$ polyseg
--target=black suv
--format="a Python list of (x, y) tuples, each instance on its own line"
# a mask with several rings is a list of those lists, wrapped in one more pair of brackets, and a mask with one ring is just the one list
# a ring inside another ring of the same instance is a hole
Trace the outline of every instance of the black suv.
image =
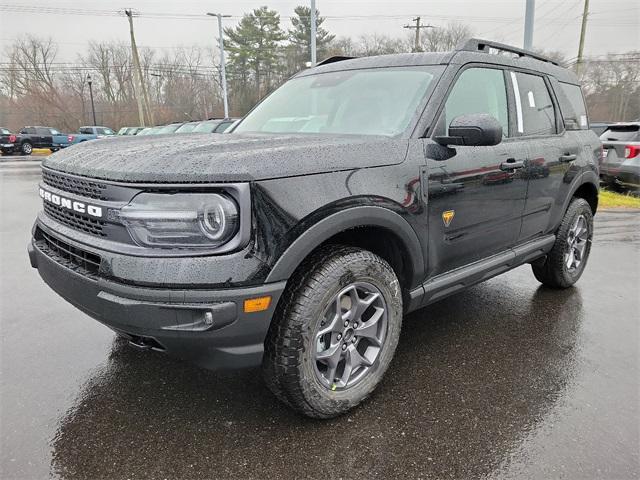
[(40, 193), (44, 206), (35, 223), (29, 252), (32, 265), (57, 293), (140, 348), (164, 351), (209, 368), (262, 366), (267, 384), (282, 401), (307, 415), (322, 418), (336, 416), (359, 404), (376, 388), (394, 355), (404, 314), (527, 262), (538, 280), (553, 288), (569, 288), (582, 275), (589, 255), (598, 195), (598, 163), (602, 146), (588, 124), (582, 95), (575, 74), (538, 55), (498, 44), (473, 39), (454, 52), (405, 54), (351, 59), (333, 58), (298, 74), (254, 108), (229, 134), (204, 138), (200, 135), (127, 137), (85, 143), (44, 160)]

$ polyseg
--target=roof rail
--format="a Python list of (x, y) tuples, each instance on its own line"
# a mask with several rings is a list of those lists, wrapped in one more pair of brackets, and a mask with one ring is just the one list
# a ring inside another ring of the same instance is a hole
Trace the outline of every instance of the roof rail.
[(520, 57), (529, 57), (541, 61), (548, 62), (558, 66), (558, 63), (542, 55), (526, 50), (496, 42), (481, 39), (471, 38), (461, 45), (457, 47), (457, 51), (465, 51), (490, 53), (491, 49), (508, 52), (518, 55)]
[(357, 58), (358, 57), (346, 56), (342, 56), (338, 55), (336, 56), (332, 56), (327, 58), (316, 64), (316, 66), (326, 65), (328, 64), (346, 60)]

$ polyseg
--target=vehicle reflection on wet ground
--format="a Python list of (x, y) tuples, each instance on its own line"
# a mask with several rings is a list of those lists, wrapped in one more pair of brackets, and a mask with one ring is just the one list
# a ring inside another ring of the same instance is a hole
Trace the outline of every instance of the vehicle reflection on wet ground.
[(156, 353), (137, 351), (53, 294), (29, 267), (25, 249), (33, 216), (39, 207), (36, 192), (37, 170), (21, 169), (9, 174), (0, 169), (2, 222), (2, 346), (1, 477), (126, 478), (152, 477), (291, 478), (450, 477), (454, 478), (505, 477), (633, 478), (638, 476), (639, 419), (638, 288), (640, 284), (640, 215), (631, 212), (597, 214), (595, 240), (589, 267), (576, 288), (557, 292), (539, 286), (526, 266), (407, 316), (396, 358), (376, 395), (351, 414), (331, 421), (315, 421), (301, 417), (280, 404), (263, 385), (258, 370), (218, 373), (204, 371)]

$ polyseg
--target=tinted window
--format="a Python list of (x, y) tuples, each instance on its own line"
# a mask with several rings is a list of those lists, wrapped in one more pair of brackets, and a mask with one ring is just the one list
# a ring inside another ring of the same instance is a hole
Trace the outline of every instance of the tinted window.
[(234, 132), (305, 133), (322, 134), (397, 135), (406, 129), (433, 80), (443, 69), (438, 66), (396, 67), (331, 72), (294, 78), (275, 91), (246, 116)]
[(570, 130), (589, 129), (587, 117), (587, 113), (582, 92), (579, 86), (560, 82), (561, 91), (558, 96), (563, 117), (566, 129)]
[(491, 115), (499, 121), (503, 129), (503, 136), (508, 136), (508, 114), (506, 89), (503, 71), (498, 69), (476, 68), (471, 68), (464, 71), (457, 80), (445, 104), (444, 117), (444, 125), (440, 128), (444, 128), (448, 136), (448, 127), (453, 119), (461, 115), (479, 113), (485, 113)]
[(83, 127), (79, 129), (79, 133), (84, 134), (93, 134), (93, 130), (91, 128)]
[(618, 126), (611, 126), (600, 136), (601, 140), (612, 141), (620, 141), (625, 142), (636, 141), (640, 141), (640, 125), (622, 125)]
[(518, 132), (523, 135), (546, 135), (556, 133), (556, 126), (554, 106), (545, 82), (541, 76), (511, 72), (515, 98), (516, 96), (516, 109), (518, 113), (517, 128)]
[(52, 135), (51, 130), (47, 128), (37, 128), (36, 130), (36, 134), (45, 136)]

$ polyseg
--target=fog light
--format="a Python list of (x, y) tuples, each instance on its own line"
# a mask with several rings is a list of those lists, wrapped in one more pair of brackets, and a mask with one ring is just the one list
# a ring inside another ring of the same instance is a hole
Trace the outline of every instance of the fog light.
[(271, 296), (267, 296), (263, 297), (260, 297), (249, 299), (244, 300), (244, 312), (247, 313), (257, 312), (266, 310), (269, 308), (271, 300)]

